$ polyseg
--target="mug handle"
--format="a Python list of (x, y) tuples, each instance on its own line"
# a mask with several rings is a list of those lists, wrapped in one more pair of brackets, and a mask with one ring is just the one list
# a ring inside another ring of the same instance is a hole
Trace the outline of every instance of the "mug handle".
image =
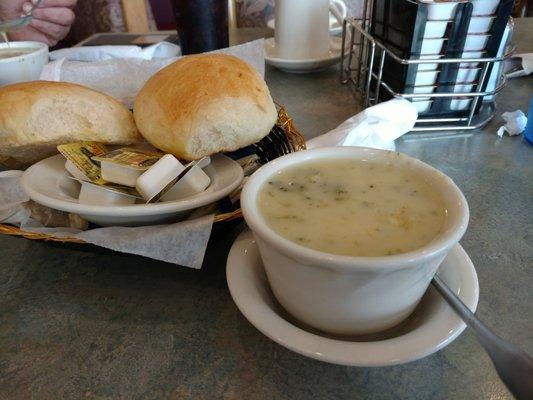
[[(340, 26), (342, 27), (345, 19), (347, 15), (347, 9), (346, 5), (343, 0), (330, 0), (330, 5), (329, 9), (331, 14), (336, 18)], [(346, 41), (347, 39), (347, 45), (350, 41), (350, 32), (347, 32)], [(340, 50), (342, 46), (333, 46), (332, 48), (336, 50)]]
[(347, 7), (344, 1), (342, 0), (330, 0), (330, 4), (329, 8), (330, 12), (334, 15), (340, 25), (342, 26), (344, 18), (346, 18), (347, 14)]

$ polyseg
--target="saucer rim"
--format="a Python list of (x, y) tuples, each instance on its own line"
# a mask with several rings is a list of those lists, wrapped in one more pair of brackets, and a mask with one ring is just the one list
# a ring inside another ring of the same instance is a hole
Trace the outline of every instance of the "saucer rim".
[(332, 62), (340, 59), (342, 55), (342, 49), (331, 49), (331, 41), (338, 41), (342, 44), (342, 38), (330, 35), (330, 49), (328, 50), (328, 54), (322, 57), (314, 58), (308, 58), (290, 59), (278, 57), (273, 57), (269, 56), (267, 48), (275, 48), (275, 38), (269, 38), (265, 39), (265, 43), (264, 47), (265, 51), (265, 60), (270, 63), (284, 63), (286, 64), (297, 65), (315, 63), (321, 63)]
[[(300, 354), (317, 360), (340, 365), (364, 367), (377, 367), (398, 365), (414, 361), (435, 353), (453, 342), (465, 329), (466, 325), (452, 310), (448, 309), (450, 315), (438, 327), (446, 325), (447, 333), (431, 336), (440, 338), (423, 344), (400, 357), (394, 355), (392, 348), (400, 345), (404, 342), (419, 343), (421, 340), (413, 341), (413, 335), (419, 328), (407, 334), (383, 340), (359, 342), (349, 341), (321, 336), (295, 325), (272, 310), (269, 322), (265, 324), (263, 316), (256, 316), (253, 308), (257, 306), (242, 303), (241, 295), (236, 292), (234, 275), (239, 269), (235, 259), (249, 258), (248, 254), (251, 246), (257, 248), (251, 231), (247, 228), (235, 240), (228, 255), (226, 272), (228, 287), (233, 300), (239, 310), (248, 321), (263, 334), (280, 345)], [(461, 283), (461, 292), (459, 296), (474, 313), (479, 301), (479, 285), (476, 270), (468, 255), (461, 245), (457, 244), (450, 250), (450, 255), (458, 257), (464, 261), (458, 265), (452, 264)], [(271, 328), (281, 324), (283, 328), (291, 330), (294, 336), (298, 335), (298, 340), (287, 337), (286, 332), (279, 332), (281, 328)], [(334, 353), (328, 354), (327, 348), (331, 349), (338, 346), (346, 348), (342, 356)], [(308, 349), (309, 344), (300, 345), (306, 339), (318, 342), (315, 350)], [(374, 357), (376, 350), (389, 354), (387, 357)], [(372, 358), (361, 356), (361, 352), (374, 354)], [(250, 291), (246, 291), (246, 296), (249, 300)], [(419, 334), (420, 339), (429, 336)], [(443, 298), (439, 296), (439, 301), (445, 303)], [(261, 301), (255, 304), (266, 304)]]

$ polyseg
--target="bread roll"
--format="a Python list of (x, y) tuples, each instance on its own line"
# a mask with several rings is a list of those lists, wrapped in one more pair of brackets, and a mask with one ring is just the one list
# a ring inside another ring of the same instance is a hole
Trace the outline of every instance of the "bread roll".
[(240, 59), (229, 55), (213, 54), (186, 56), (161, 70), (149, 79), (136, 98), (134, 106), (134, 117), (139, 130), (146, 140), (159, 149), (186, 160), (191, 160), (222, 151), (232, 151), (256, 142), (268, 134), (277, 120), (277, 112), (265, 82), (256, 70)]
[(18, 168), (28, 166), (57, 152), (56, 145), (79, 141), (95, 141), (112, 144), (129, 144), (142, 140), (135, 126), (131, 112), (120, 102), (104, 94), (80, 85), (61, 82), (36, 81), (10, 85), (0, 88), (0, 163), (11, 168)]

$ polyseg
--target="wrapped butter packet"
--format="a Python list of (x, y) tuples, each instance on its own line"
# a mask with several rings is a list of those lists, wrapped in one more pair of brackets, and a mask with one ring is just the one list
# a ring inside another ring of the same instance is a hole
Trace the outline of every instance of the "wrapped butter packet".
[(101, 174), (101, 169), (97, 162), (93, 161), (91, 157), (98, 156), (102, 156), (108, 152), (107, 148), (102, 144), (97, 142), (76, 142), (57, 146), (58, 151), (67, 159), (67, 170), (78, 179), (89, 181), (93, 183), (102, 185), (106, 183)]
[(154, 164), (164, 155), (163, 153), (148, 151), (132, 148), (121, 148), (104, 154), (93, 157), (92, 160), (97, 161), (101, 164), (102, 178), (106, 181), (111, 182), (130, 187), (135, 187), (137, 178), (145, 171)]
[(79, 202), (83, 204), (102, 205), (123, 205), (134, 204), (137, 199), (142, 200), (142, 198), (134, 188), (118, 185), (111, 183), (98, 184), (82, 180), (72, 176), (69, 178), (78, 182), (81, 184), (80, 192), (78, 198)]

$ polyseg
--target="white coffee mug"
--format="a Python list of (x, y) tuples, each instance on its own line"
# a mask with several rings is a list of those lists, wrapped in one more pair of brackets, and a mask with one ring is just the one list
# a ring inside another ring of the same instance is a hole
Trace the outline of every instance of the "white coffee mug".
[(346, 6), (342, 0), (276, 0), (276, 8), (275, 41), (279, 57), (291, 59), (306, 59), (323, 57), (330, 50), (330, 10), (341, 25), (346, 13)]
[[(347, 7), (343, 0), (330, 0), (330, 4), (329, 8), (330, 12), (330, 16), (329, 20), (330, 26), (330, 35), (340, 35), (342, 32), (343, 22), (347, 15)], [(275, 18), (270, 18), (266, 23), (267, 27), (271, 29), (275, 30)]]

